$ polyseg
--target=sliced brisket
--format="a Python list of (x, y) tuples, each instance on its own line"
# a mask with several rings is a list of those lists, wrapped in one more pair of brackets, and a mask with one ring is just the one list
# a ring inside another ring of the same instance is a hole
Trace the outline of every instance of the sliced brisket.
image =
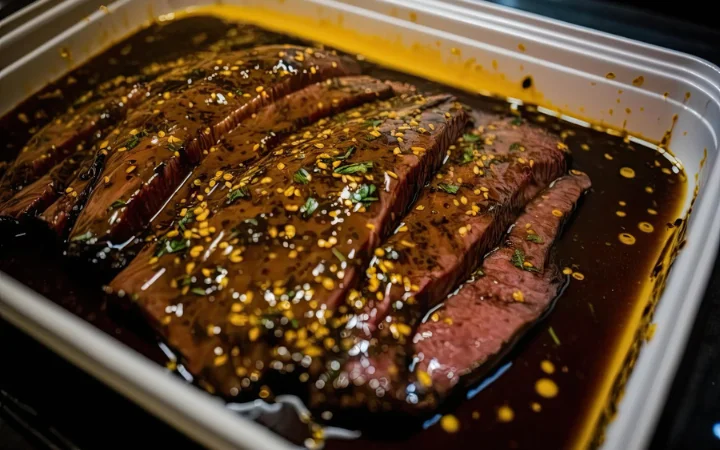
[(310, 84), (331, 77), (358, 72), (358, 66), (351, 60), (325, 51), (288, 46), (269, 46), (222, 55), (213, 67), (213, 72), (194, 82), (186, 90), (164, 93), (162, 98), (137, 109), (106, 148), (108, 155), (101, 174), (76, 222), (70, 237), (69, 254), (87, 255), (94, 259), (102, 259), (111, 247), (124, 244), (156, 214), (193, 167), (204, 158), (221, 137), (257, 112), (259, 108)]
[[(338, 352), (343, 345), (330, 337), (331, 317), (356, 281), (371, 252), (396, 225), (416, 194), (439, 166), (450, 143), (458, 137), (467, 119), (462, 107), (446, 96), (425, 97), (404, 95), (390, 100), (370, 104), (310, 127), (289, 138), (239, 178), (233, 178), (229, 198), (214, 211), (202, 204), (193, 211), (198, 233), (182, 234), (179, 228), (155, 249), (159, 257), (138, 259), (111, 283), (111, 289), (131, 296), (152, 317), (163, 325), (162, 332), (187, 360), (190, 371), (203, 376), (226, 395), (255, 390), (262, 375), (269, 367), (279, 373), (300, 364), (307, 367), (314, 361), (322, 366), (324, 352)], [(128, 270), (143, 263), (152, 269)]]
[(534, 126), (516, 123), (515, 119), (506, 119), (481, 128), (475, 133), (465, 134), (452, 151), (450, 159), (430, 185), (423, 190), (412, 210), (403, 220), (403, 225), (377, 250), (378, 257), (366, 273), (367, 283), (362, 292), (367, 301), (362, 310), (367, 318), (367, 330), (371, 332), (385, 321), (384, 332), (394, 332), (389, 326), (398, 323), (414, 327), (428, 309), (443, 299), (463, 281), (467, 279), (488, 251), (493, 248), (525, 204), (541, 189), (565, 172), (566, 159), (558, 138)]

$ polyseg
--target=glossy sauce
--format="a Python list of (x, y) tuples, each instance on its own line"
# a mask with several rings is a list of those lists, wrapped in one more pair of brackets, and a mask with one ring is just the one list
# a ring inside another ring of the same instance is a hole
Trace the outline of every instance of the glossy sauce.
[[(392, 424), (374, 431), (373, 436), (349, 441), (328, 440), (326, 448), (430, 448), (474, 445), (493, 448), (571, 447), (594, 426), (588, 422), (598, 414), (598, 408), (614, 402), (605, 395), (618, 370), (616, 350), (633, 338), (640, 326), (633, 315), (640, 307), (652, 311), (649, 289), (662, 282), (667, 265), (656, 267), (668, 240), (682, 231), (683, 221), (676, 221), (688, 187), (683, 173), (673, 169), (672, 163), (655, 149), (641, 146), (604, 132), (578, 126), (536, 112), (532, 106), (513, 109), (503, 100), (472, 95), (367, 64), (365, 72), (381, 79), (408, 81), (423, 90), (453, 93), (483, 117), (517, 114), (562, 136), (572, 155), (570, 167), (588, 173), (594, 185), (557, 242), (554, 258), (559, 267), (567, 269), (569, 284), (550, 315), (530, 332), (512, 352), (488, 372), (493, 383), (484, 382), (470, 392), (474, 397), (454, 402), (428, 423), (427, 430), (399, 432)], [(151, 63), (176, 59), (192, 49), (196, 51), (238, 48), (254, 44), (299, 42), (295, 39), (209, 17), (196, 16), (149, 27), (115, 46), (36, 95), (0, 120), (0, 131), (5, 137), (0, 160), (11, 161), (33, 132), (98, 83)], [(48, 243), (9, 226), (5, 232), (19, 235), (0, 248), (0, 269), (164, 366), (168, 361), (146, 324), (133, 313), (103, 297), (101, 286), (111, 278), (108, 274), (90, 277), (94, 270), (77, 262), (69, 264), (58, 248), (50, 253)], [(307, 427), (299, 426), (291, 413), (286, 419), (271, 427), (301, 444), (308, 437)], [(669, 245), (664, 254), (670, 254), (676, 249)]]

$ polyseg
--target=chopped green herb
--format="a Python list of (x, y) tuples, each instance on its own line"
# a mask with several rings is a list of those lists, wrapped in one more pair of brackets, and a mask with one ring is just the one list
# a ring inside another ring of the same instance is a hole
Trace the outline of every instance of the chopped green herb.
[(191, 284), (192, 282), (193, 277), (191, 275), (187, 274), (185, 275), (184, 275), (178, 279), (178, 284), (181, 286), (187, 286)]
[(520, 117), (515, 117), (511, 122), (512, 125), (518, 126), (522, 124), (523, 123), (523, 119)]
[(242, 90), (240, 89), (235, 89), (234, 93), (238, 96), (242, 96), (243, 94)]
[(295, 172), (293, 176), (293, 178), (296, 183), (303, 184), (308, 184), (311, 178), (311, 176), (307, 170), (303, 168), (301, 168)]
[(242, 198), (249, 197), (249, 192), (246, 187), (242, 187), (237, 189), (236, 189), (229, 192), (227, 196), (228, 200), (227, 201), (228, 204), (232, 203), (236, 200)]
[(467, 134), (463, 134), (463, 140), (466, 142), (475, 142), (479, 140), (481, 138), (477, 135), (473, 134), (469, 134), (465, 133)]
[(383, 123), (383, 120), (369, 120), (365, 122), (366, 127), (367, 126), (370, 126), (374, 128), (375, 128), (382, 123)]
[(549, 326), (548, 331), (551, 337), (557, 346), (560, 346), (561, 344), (561, 343), (553, 328)]
[(93, 233), (89, 231), (85, 233), (74, 237), (70, 239), (73, 242), (81, 242), (86, 241), (92, 238), (93, 237)]
[(366, 205), (379, 199), (374, 195), (377, 189), (375, 185), (369, 185), (363, 184), (351, 195), (351, 199), (353, 203), (362, 203)]
[(454, 195), (457, 194), (458, 191), (460, 187), (461, 186), (453, 184), (445, 183), (440, 183), (437, 187), (447, 193)]
[(477, 269), (474, 274), (475, 277), (484, 277), (485, 275), (484, 271), (481, 269)]
[(520, 143), (519, 142), (515, 142), (510, 145), (509, 149), (511, 152), (518, 151), (525, 151), (525, 147)]
[(354, 151), (355, 150), (355, 146), (349, 146), (345, 154), (341, 156), (338, 156), (333, 159), (337, 160), (344, 160), (350, 157), (351, 155)]
[(205, 289), (197, 287), (196, 288), (192, 288), (191, 291), (194, 294), (201, 296), (205, 296), (206, 294), (206, 293)]
[(292, 319), (290, 322), (291, 326), (295, 329), (298, 329), (299, 325), (299, 321), (296, 319)]
[(540, 244), (544, 242), (542, 238), (539, 235), (535, 234), (528, 234), (526, 238), (526, 240), (531, 242), (538, 243)]
[(177, 152), (182, 153), (184, 150), (184, 146), (173, 143), (168, 143), (167, 146), (168, 149), (173, 152)]
[(369, 134), (365, 136), (365, 140), (371, 142), (369, 141), (373, 141), (379, 137), (377, 137)]
[(158, 242), (154, 256), (159, 257), (165, 254), (170, 254), (174, 253), (179, 252), (188, 248), (188, 241), (182, 238), (180, 238), (173, 240), (162, 239)]
[(120, 208), (126, 205), (127, 204), (125, 201), (121, 200), (116, 200), (108, 207), (108, 211), (114, 210), (115, 209)]
[(187, 213), (179, 220), (178, 225), (180, 229), (185, 230), (187, 224), (194, 220), (194, 214), (192, 210), (188, 209)]
[(541, 272), (533, 266), (525, 266), (525, 253), (520, 249), (515, 249), (514, 253), (510, 260), (514, 266), (523, 270), (531, 272)]
[(463, 149), (463, 151), (462, 158), (460, 164), (463, 165), (471, 162), (474, 161), (474, 148), (473, 146), (469, 146)]
[(336, 248), (332, 248), (332, 251), (335, 256), (342, 262), (345, 262), (346, 260), (345, 256), (338, 250)]
[(319, 205), (319, 203), (313, 197), (309, 197), (306, 201), (304, 205), (300, 209), (301, 214), (305, 218), (309, 218), (315, 212)]
[(259, 224), (259, 223), (256, 219), (252, 218), (248, 219), (245, 219), (244, 222), (250, 224), (254, 226), (258, 226)]
[(142, 130), (129, 138), (124, 145), (127, 149), (128, 150), (132, 149), (138, 145), (140, 141), (141, 138), (147, 136), (148, 134), (147, 130)]
[(343, 174), (365, 173), (374, 166), (372, 161), (368, 161), (366, 162), (361, 162), (338, 167), (334, 169), (334, 173)]

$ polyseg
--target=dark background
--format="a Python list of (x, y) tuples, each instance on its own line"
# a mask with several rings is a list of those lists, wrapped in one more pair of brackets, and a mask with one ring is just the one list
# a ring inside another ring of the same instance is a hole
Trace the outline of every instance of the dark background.
[[(189, 448), (195, 446), (170, 428), (36, 343), (8, 324), (0, 320), (0, 449), (69, 448), (128, 448), (141, 442), (147, 446), (156, 446)], [(554, 0), (501, 0), (492, 2), (696, 55), (720, 65), (720, 31), (717, 14), (712, 13), (711, 2), (687, 1), (682, 2), (644, 1), (617, 2)], [(651, 446), (658, 449), (720, 449), (720, 298), (720, 264), (716, 264), (686, 351)], [(0, 19), (28, 4), (33, 0), (0, 0)]]

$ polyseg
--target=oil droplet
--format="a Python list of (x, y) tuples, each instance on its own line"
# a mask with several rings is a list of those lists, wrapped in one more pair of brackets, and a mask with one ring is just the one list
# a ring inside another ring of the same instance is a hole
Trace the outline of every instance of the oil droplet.
[(440, 424), (443, 429), (444, 430), (449, 433), (455, 433), (459, 430), (460, 426), (459, 421), (453, 414), (449, 414), (443, 416), (440, 421)]
[(416, 23), (417, 23), (417, 14), (414, 12), (410, 12), (409, 14), (409, 18), (411, 22)]
[(461, 53), (460, 49), (453, 47), (451, 48), (451, 52), (453, 55), (460, 56), (461, 54)]
[(572, 275), (573, 278), (579, 281), (580, 281), (584, 280), (585, 276), (582, 273), (578, 272), (574, 272)]
[(638, 227), (641, 231), (646, 233), (650, 233), (654, 231), (654, 229), (653, 225), (647, 222), (639, 222)]
[(623, 211), (619, 211), (621, 210), (617, 211), (616, 210), (616, 215), (619, 217), (625, 217), (626, 215), (627, 214)]
[(616, 78), (616, 75), (612, 72), (610, 72), (605, 75), (606, 78), (611, 80)]
[(631, 114), (631, 112), (632, 112), (630, 108), (626, 108), (625, 110), (626, 114)]
[(497, 60), (492, 60), (492, 66), (494, 70), (497, 70), (498, 68), (498, 64)]
[(636, 241), (635, 237), (632, 235), (628, 233), (622, 233), (618, 234), (620, 242), (626, 245), (633, 245)]
[(71, 53), (69, 49), (65, 47), (61, 47), (60, 50), (60, 55), (63, 59), (70, 60), (71, 58)]
[(535, 412), (539, 412), (543, 409), (542, 408), (540, 404), (536, 402), (532, 402), (534, 403), (531, 403), (531, 409)]
[(499, 421), (502, 422), (506, 422), (504, 423), (511, 422), (514, 418), (514, 411), (509, 406), (505, 405), (500, 407), (497, 411), (497, 416)]
[(553, 380), (546, 378), (541, 378), (535, 383), (536, 392), (543, 397), (548, 398), (552, 398), (556, 397), (559, 391), (557, 384)]
[(620, 172), (621, 176), (631, 179), (635, 177), (635, 172), (632, 168), (626, 167), (621, 167)]
[(644, 82), (644, 78), (643, 76), (639, 76), (632, 81), (633, 85), (637, 86), (638, 87), (642, 86)]
[(647, 212), (651, 215), (657, 215), (658, 213), (655, 209), (649, 208), (648, 207)]
[(686, 92), (685, 95), (685, 101), (689, 100), (691, 96), (691, 93), (690, 92)]
[(527, 51), (526, 50), (525, 46), (521, 43), (518, 44), (518, 49), (523, 52)]
[(553, 363), (551, 361), (547, 360), (543, 360), (540, 365), (542, 371), (548, 374), (551, 374), (555, 372), (555, 367)]

